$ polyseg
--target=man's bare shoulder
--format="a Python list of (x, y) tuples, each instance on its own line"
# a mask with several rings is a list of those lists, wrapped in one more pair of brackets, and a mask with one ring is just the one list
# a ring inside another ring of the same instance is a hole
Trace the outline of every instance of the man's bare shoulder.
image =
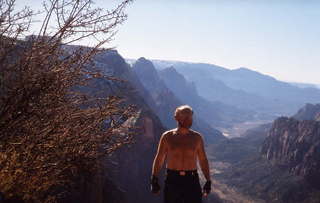
[(202, 137), (204, 136), (200, 135), (202, 134), (194, 130), (190, 129), (189, 130), (191, 135), (195, 136), (197, 139), (204, 139)]
[(176, 129), (173, 129), (165, 131), (162, 135), (162, 138), (167, 138), (172, 135), (176, 132)]

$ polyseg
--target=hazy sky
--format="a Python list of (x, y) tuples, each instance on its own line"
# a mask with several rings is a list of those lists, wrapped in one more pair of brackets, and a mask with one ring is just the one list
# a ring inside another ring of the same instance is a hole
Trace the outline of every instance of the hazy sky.
[[(231, 69), (246, 67), (275, 77), (280, 80), (320, 84), (320, 1), (314, 0), (136, 0), (127, 8), (128, 19), (120, 28), (112, 44), (116, 46), (120, 54), (126, 58), (138, 58), (142, 56), (151, 59), (159, 59), (211, 63)], [(108, 0), (95, 0), (96, 4), (103, 7), (108, 7)], [(33, 0), (26, 0), (34, 5), (40, 1)]]

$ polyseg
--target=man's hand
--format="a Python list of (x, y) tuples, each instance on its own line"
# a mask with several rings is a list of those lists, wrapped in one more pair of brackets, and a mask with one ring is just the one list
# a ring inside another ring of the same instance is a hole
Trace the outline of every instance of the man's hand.
[(160, 192), (160, 186), (158, 182), (158, 178), (154, 175), (152, 175), (151, 180), (151, 192), (155, 194), (159, 194)]
[(207, 181), (206, 182), (203, 188), (203, 192), (205, 196), (209, 195), (209, 194), (211, 191), (211, 181), (209, 180)]

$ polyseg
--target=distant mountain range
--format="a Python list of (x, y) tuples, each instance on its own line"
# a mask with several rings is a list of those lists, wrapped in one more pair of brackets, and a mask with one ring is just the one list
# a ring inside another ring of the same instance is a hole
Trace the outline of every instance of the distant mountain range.
[[(220, 66), (209, 64), (159, 60), (150, 60), (167, 87), (183, 103), (187, 103), (196, 107), (197, 112), (201, 112), (202, 115), (206, 114), (207, 116), (202, 117), (208, 124), (219, 129), (228, 134), (231, 130), (233, 136), (237, 136), (236, 123), (240, 124), (247, 121), (254, 122), (270, 122), (280, 116), (289, 116), (295, 113), (299, 108), (307, 103), (318, 103), (320, 100), (320, 90), (315, 85), (300, 83), (290, 83), (277, 80), (271, 76), (265, 75), (247, 68), (242, 68), (231, 70)], [(132, 59), (127, 59), (126, 62), (132, 65), (137, 61)], [(214, 109), (214, 112), (207, 109)], [(235, 127), (233, 129), (229, 128), (231, 126)]]
[(299, 108), (307, 103), (316, 103), (320, 101), (320, 89), (313, 87), (307, 87), (301, 88), (286, 82), (279, 81), (272, 77), (243, 67), (238, 69), (232, 70), (222, 67), (210, 64), (200, 63), (172, 62), (168, 61), (154, 60), (152, 61), (159, 70), (172, 66), (188, 80), (194, 82), (200, 95), (211, 101), (219, 101), (242, 109), (246, 109), (255, 111), (266, 116), (271, 116), (291, 115), (299, 109)]
[(303, 88), (316, 88), (320, 89), (320, 84), (314, 84), (304, 83), (292, 82), (288, 82), (291, 84), (298, 87)]

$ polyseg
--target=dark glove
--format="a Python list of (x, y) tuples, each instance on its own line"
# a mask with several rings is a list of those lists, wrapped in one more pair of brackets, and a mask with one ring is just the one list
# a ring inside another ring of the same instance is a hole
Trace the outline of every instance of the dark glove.
[(208, 195), (211, 191), (211, 181), (209, 180), (210, 181), (206, 181), (205, 185), (203, 187), (203, 192), (207, 194)]
[(5, 201), (3, 193), (0, 192), (0, 203), (4, 203)]
[(152, 175), (151, 180), (151, 192), (154, 193), (158, 193), (160, 190), (160, 186), (158, 182), (158, 178), (154, 175)]

